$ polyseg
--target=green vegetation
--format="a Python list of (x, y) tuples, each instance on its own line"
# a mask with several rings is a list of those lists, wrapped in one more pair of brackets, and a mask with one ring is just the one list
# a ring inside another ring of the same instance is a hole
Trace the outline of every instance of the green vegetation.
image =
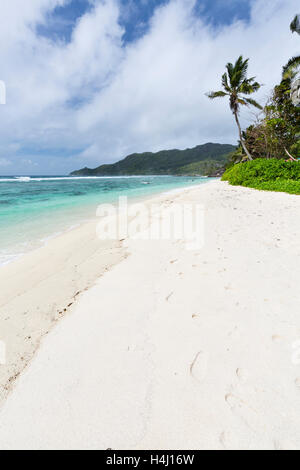
[(289, 78), (293, 79), (295, 75), (294, 75), (300, 65), (300, 56), (295, 56), (294, 58), (293, 56), (283, 68), (283, 79), (289, 79)]
[[(240, 138), (239, 146), (232, 156), (232, 163), (221, 178), (233, 185), (240, 185), (263, 190), (281, 191), (293, 194), (300, 194), (300, 108), (299, 93), (300, 79), (296, 80), (300, 62), (300, 56), (295, 56), (283, 68), (282, 79), (272, 92), (265, 106), (261, 109), (261, 113), (256, 116), (255, 122), (242, 132), (238, 120), (239, 104), (259, 106), (251, 100), (240, 97), (240, 93), (258, 90), (259, 86), (252, 78), (249, 86), (246, 76), (248, 61), (243, 61), (241, 56), (233, 67), (232, 63), (227, 65), (227, 72), (222, 79), (223, 87), (226, 92), (209, 93), (210, 98), (229, 96), (231, 109), (235, 116), (239, 128)], [(291, 30), (300, 34), (300, 15), (297, 15), (291, 24)], [(228, 78), (230, 82), (228, 87)]]
[[(283, 79), (293, 78), (294, 73), (298, 68), (300, 65), (300, 56), (296, 56), (292, 58), (291, 58), (287, 64), (283, 69)], [(290, 26), (292, 33), (296, 33), (300, 34), (300, 15), (296, 15), (292, 22)]]
[[(292, 57), (283, 68), (281, 81), (273, 90), (264, 108), (250, 96), (259, 90), (261, 86), (254, 77), (247, 78), (249, 59), (244, 60), (241, 55), (235, 63), (227, 63), (226, 71), (222, 76), (222, 90), (209, 92), (207, 96), (211, 99), (227, 97), (238, 128), (239, 138), (238, 146), (215, 144), (211, 143), (184, 150), (171, 150), (152, 153), (133, 154), (114, 164), (100, 166), (95, 169), (84, 168), (71, 174), (78, 176), (98, 176), (168, 174), (173, 175), (205, 175), (214, 176), (222, 174), (227, 167), (223, 179), (234, 185), (241, 185), (264, 190), (283, 191), (295, 194), (300, 194), (300, 102), (299, 95), (300, 79), (296, 80), (300, 64), (300, 56)], [(247, 129), (242, 130), (239, 118), (241, 107), (251, 107), (259, 110), (254, 122)], [(296, 15), (290, 26), (291, 31), (300, 34), (300, 15)]]
[(292, 32), (292, 33), (297, 32), (299, 35), (300, 33), (300, 15), (296, 15), (291, 23), (290, 28)]
[(246, 97), (256, 92), (260, 89), (261, 85), (255, 81), (255, 77), (247, 78), (249, 59), (244, 60), (241, 55), (233, 66), (232, 62), (226, 65), (227, 72), (222, 77), (222, 86), (224, 91), (210, 92), (207, 96), (211, 99), (226, 97), (229, 97), (230, 108), (235, 118), (236, 123), (238, 127), (239, 135), (241, 144), (249, 160), (252, 160), (252, 157), (248, 150), (244, 140), (238, 116), (241, 106), (253, 106), (259, 109), (262, 109), (261, 105), (254, 100)]
[(287, 192), (293, 194), (300, 194), (300, 162), (287, 162), (281, 159), (258, 159), (244, 163), (240, 163), (232, 166), (225, 172), (222, 178), (223, 181), (227, 181), (232, 185), (239, 185), (249, 187), (256, 189)]
[(162, 174), (177, 175), (209, 175), (213, 174), (228, 163), (228, 159), (237, 148), (233, 145), (208, 143), (191, 149), (181, 150), (169, 150), (152, 153), (133, 154), (114, 164), (108, 165), (102, 165), (95, 169), (85, 168), (71, 173), (72, 176), (111, 176), (134, 175), (158, 175)]
[[(224, 165), (226, 162), (226, 160), (222, 161), (206, 160), (198, 162), (189, 164), (179, 168), (176, 172), (177, 175), (194, 176), (212, 176), (224, 171)], [(226, 158), (227, 160), (227, 155)]]
[[(300, 109), (297, 100), (293, 100), (292, 91), (296, 89), (297, 96), (297, 81), (295, 80), (300, 62), (300, 56), (292, 58), (283, 68), (281, 82), (275, 87), (262, 111), (256, 118), (255, 122), (242, 132), (242, 138), (253, 158), (277, 158), (279, 159), (288, 158), (296, 161), (300, 156)], [(246, 160), (248, 155), (244, 150), (243, 142), (242, 141), (233, 158), (235, 162)], [(291, 28), (297, 31), (297, 28), (300, 24), (299, 16), (296, 16), (292, 23)]]
[[(254, 159), (255, 158), (287, 158), (296, 159), (299, 155), (300, 110), (300, 108), (294, 106), (291, 100), (291, 79), (286, 79), (275, 87), (263, 111), (254, 124), (248, 127), (243, 133), (243, 137)], [(244, 157), (240, 150), (236, 155), (236, 160), (243, 160)]]

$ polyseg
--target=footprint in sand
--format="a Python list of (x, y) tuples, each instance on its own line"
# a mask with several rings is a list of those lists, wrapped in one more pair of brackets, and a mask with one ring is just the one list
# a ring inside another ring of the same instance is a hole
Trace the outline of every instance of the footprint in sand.
[(226, 402), (232, 410), (233, 409), (239, 407), (241, 404), (241, 400), (237, 397), (230, 393), (225, 395), (225, 400)]
[(208, 365), (209, 359), (208, 354), (202, 351), (199, 351), (195, 356), (190, 366), (190, 374), (195, 380), (199, 382), (203, 382), (207, 374), (208, 370)]
[(252, 407), (247, 401), (237, 396), (232, 393), (228, 393), (225, 397), (225, 400), (234, 415), (238, 418), (250, 429), (255, 432), (265, 428), (265, 424), (262, 417), (257, 410)]
[(248, 375), (246, 370), (241, 368), (237, 368), (236, 371), (236, 375), (239, 380), (244, 383), (248, 380), (247, 379)]

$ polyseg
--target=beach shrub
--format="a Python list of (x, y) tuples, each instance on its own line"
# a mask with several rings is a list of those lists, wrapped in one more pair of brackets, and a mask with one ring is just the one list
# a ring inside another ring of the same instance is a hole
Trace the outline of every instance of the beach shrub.
[(256, 160), (244, 163), (237, 164), (228, 169), (223, 175), (222, 180), (227, 181), (232, 185), (239, 185), (263, 190), (280, 191), (295, 194), (300, 194), (300, 161), (295, 162), (275, 159), (256, 159)]
[(300, 181), (279, 179), (280, 180), (258, 183), (254, 183), (248, 186), (254, 189), (262, 190), (267, 191), (283, 192), (291, 194), (300, 194)]

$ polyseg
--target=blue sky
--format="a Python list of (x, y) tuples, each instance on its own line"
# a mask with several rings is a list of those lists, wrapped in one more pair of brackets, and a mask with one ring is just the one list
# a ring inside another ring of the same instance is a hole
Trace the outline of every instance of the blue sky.
[[(154, 151), (169, 148), (187, 148), (208, 142), (237, 143), (237, 131), (226, 101), (210, 102), (206, 96), (207, 91), (220, 88), (220, 78), (228, 61), (234, 61), (240, 54), (250, 58), (250, 73), (265, 85), (257, 97), (258, 101), (265, 102), (273, 86), (279, 81), (282, 67), (290, 57), (299, 53), (299, 38), (289, 32), (289, 23), (299, 8), (299, 0), (39, 0), (20, 0), (11, 0), (1, 4), (0, 33), (0, 80), (4, 80), (7, 90), (6, 106), (0, 106), (0, 175), (19, 174), (67, 174), (73, 170), (86, 166), (93, 167), (118, 160), (133, 152)], [(250, 123), (253, 117), (247, 109), (240, 115), (244, 127)]]
[[(59, 39), (70, 41), (72, 31), (77, 21), (82, 15), (91, 10), (92, 6), (90, 0), (69, 0), (65, 6), (58, 7), (48, 14), (47, 23), (42, 25), (38, 25), (38, 31), (40, 35), (48, 37), (54, 40)], [(203, 18), (214, 27), (218, 27), (231, 23), (237, 19), (249, 21), (251, 0), (197, 0), (194, 13)], [(125, 43), (133, 41), (146, 32), (155, 9), (159, 6), (168, 3), (168, 0), (120, 0), (123, 8), (120, 22), (125, 29), (125, 33), (124, 37)]]

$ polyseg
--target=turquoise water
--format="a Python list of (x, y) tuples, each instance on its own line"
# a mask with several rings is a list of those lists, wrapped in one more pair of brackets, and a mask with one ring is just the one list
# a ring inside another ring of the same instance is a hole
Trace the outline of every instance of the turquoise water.
[(117, 202), (119, 196), (127, 196), (131, 198), (143, 197), (177, 188), (205, 183), (207, 179), (201, 178), (162, 176), (141, 177), (118, 177), (84, 178), (60, 177), (28, 177), (24, 178), (10, 177), (0, 177), (0, 264), (6, 263), (23, 253), (29, 250), (42, 245), (47, 239), (95, 216), (97, 205), (101, 203), (109, 202), (113, 203)]

